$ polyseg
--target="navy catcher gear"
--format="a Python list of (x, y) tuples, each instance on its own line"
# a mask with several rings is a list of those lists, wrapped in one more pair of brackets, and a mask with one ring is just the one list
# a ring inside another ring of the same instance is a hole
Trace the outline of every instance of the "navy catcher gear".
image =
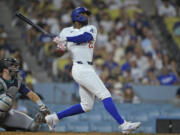
[(74, 22), (76, 21), (82, 23), (87, 22), (88, 18), (80, 14), (83, 13), (87, 13), (85, 14), (89, 15), (92, 13), (85, 8), (83, 7), (79, 7), (73, 10), (71, 15), (73, 23)]

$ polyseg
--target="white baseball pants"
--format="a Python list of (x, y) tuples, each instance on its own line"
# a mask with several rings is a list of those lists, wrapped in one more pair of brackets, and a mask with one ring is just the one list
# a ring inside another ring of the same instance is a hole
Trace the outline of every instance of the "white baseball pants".
[(96, 96), (101, 100), (105, 99), (106, 98), (111, 97), (111, 95), (109, 91), (105, 86), (99, 77), (96, 73), (93, 67), (93, 66), (86, 64), (87, 63), (79, 64), (74, 62), (72, 70), (72, 75), (75, 81), (80, 85), (79, 90), (80, 95), (81, 103), (80, 103), (82, 107), (85, 112), (89, 111), (93, 108), (95, 96)]

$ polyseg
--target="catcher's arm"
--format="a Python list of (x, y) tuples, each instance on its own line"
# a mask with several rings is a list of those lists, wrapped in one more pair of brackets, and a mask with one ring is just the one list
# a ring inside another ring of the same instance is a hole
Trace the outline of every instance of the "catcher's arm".
[(41, 100), (37, 94), (32, 91), (31, 91), (27, 93), (28, 98), (34, 102), (39, 106), (39, 111), (36, 115), (35, 118), (37, 122), (42, 123), (46, 123), (45, 118), (46, 115), (50, 114), (50, 110), (48, 108)]
[(40, 98), (37, 94), (32, 91), (31, 91), (27, 93), (28, 98), (34, 102), (38, 104), (38, 106), (41, 106), (43, 104)]

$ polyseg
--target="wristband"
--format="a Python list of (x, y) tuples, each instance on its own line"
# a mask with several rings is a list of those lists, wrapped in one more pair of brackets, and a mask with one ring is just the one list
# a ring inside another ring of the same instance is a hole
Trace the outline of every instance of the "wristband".
[(38, 106), (41, 106), (45, 104), (40, 100), (39, 100), (36, 102)]

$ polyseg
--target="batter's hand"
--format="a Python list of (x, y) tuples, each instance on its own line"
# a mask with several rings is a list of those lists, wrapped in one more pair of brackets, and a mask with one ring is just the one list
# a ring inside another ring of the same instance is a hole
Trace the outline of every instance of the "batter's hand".
[(66, 42), (66, 38), (62, 38), (61, 36), (61, 38), (57, 36), (58, 37), (56, 37), (52, 40), (57, 44), (61, 44), (62, 42)]
[(65, 39), (58, 37), (56, 37), (52, 40), (57, 44), (57, 48), (63, 51), (64, 51), (68, 48), (66, 47), (67, 41)]

